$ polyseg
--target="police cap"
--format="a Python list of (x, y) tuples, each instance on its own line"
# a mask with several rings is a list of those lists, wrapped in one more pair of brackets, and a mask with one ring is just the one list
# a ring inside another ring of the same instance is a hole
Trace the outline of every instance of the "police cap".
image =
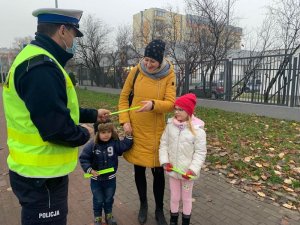
[(48, 8), (42, 8), (36, 10), (32, 12), (32, 15), (38, 18), (38, 24), (43, 23), (47, 23), (64, 24), (72, 26), (76, 32), (76, 36), (78, 37), (82, 37), (83, 35), (81, 31), (79, 29), (79, 22), (81, 18), (83, 11), (80, 10), (68, 9)]

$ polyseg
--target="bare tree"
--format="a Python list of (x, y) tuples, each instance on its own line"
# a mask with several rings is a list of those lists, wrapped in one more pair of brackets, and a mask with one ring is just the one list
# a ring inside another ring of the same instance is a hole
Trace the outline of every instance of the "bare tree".
[[(165, 30), (165, 39), (168, 45), (168, 54), (174, 61), (177, 66), (177, 94), (180, 95), (182, 90), (183, 85), (183, 81), (186, 80), (186, 76), (185, 71), (188, 70), (188, 76), (194, 72), (198, 68), (199, 62), (203, 60), (208, 57), (205, 53), (204, 48), (204, 34), (200, 32), (202, 29), (198, 26), (193, 26), (194, 24), (192, 20), (182, 21), (185, 19), (182, 17), (170, 7), (168, 9), (168, 26)], [(186, 26), (190, 26), (190, 29), (185, 29), (177, 24), (181, 24), (186, 22)], [(182, 91), (187, 91), (186, 89)]]
[(19, 37), (14, 39), (14, 43), (13, 44), (14, 48), (19, 50), (20, 51), (28, 44), (33, 40), (33, 37), (31, 36), (28, 36), (24, 37)]
[(212, 81), (216, 70), (219, 65), (220, 65), (221, 61), (227, 57), (229, 50), (236, 48), (240, 48), (241, 29), (237, 27), (232, 26), (232, 21), (229, 20), (234, 17), (230, 15), (231, 9), (236, 1), (231, 1), (229, 6), (228, 4), (229, 2), (209, 0), (192, 0), (190, 1), (186, 1), (191, 12), (201, 18), (206, 22), (206, 26), (204, 26), (205, 32), (204, 31), (205, 36), (204, 39), (207, 40), (206, 55), (210, 56), (210, 60), (205, 66), (204, 75), (205, 79), (208, 74), (209, 80), (209, 90), (211, 90)]
[(96, 18), (89, 14), (83, 21), (83, 29), (84, 37), (78, 39), (78, 49), (76, 55), (76, 60), (84, 67), (94, 72), (90, 73), (91, 82), (97, 79), (104, 74), (103, 67), (101, 71), (101, 63), (104, 57), (106, 52), (108, 52), (108, 40), (111, 29), (99, 19)]
[(255, 72), (258, 68), (262, 67), (262, 63), (263, 59), (267, 52), (274, 48), (273, 35), (272, 37), (273, 25), (272, 20), (267, 16), (264, 20), (261, 27), (256, 33), (255, 37), (252, 36), (248, 38), (249, 46), (246, 46), (249, 54), (247, 58), (247, 62), (244, 66), (245, 71), (243, 77), (231, 87), (233, 90), (236, 86), (238, 91), (236, 93), (233, 97), (233, 101), (234, 100), (241, 96), (246, 90), (247, 85), (250, 80), (255, 80)]
[(128, 66), (128, 64), (131, 64), (130, 61), (134, 62), (134, 64), (138, 62), (137, 61), (141, 56), (139, 51), (133, 40), (133, 35), (132, 28), (128, 25), (122, 25), (124, 26), (119, 26), (118, 29), (116, 37), (116, 43), (117, 49), (116, 51), (118, 55), (119, 60), (119, 64), (122, 66)]
[(188, 92), (188, 80), (195, 70), (201, 71), (201, 75), (204, 85), (203, 90), (206, 91), (205, 84), (208, 77), (209, 83), (209, 90), (212, 90), (212, 81), (216, 71), (222, 60), (226, 58), (229, 51), (234, 48), (239, 48), (241, 33), (241, 29), (233, 26), (229, 25), (229, 16), (232, 12), (234, 1), (232, 1), (230, 5), (222, 4), (218, 1), (210, 0), (186, 0), (188, 13), (183, 20), (184, 27), (178, 26), (178, 20), (183, 19), (170, 11), (170, 22), (171, 26), (167, 31), (167, 38), (170, 48), (170, 54), (179, 66), (180, 65), (181, 74), (185, 71), (182, 77), (185, 81), (185, 92)]
[(108, 39), (111, 29), (99, 19), (96, 18), (90, 15), (89, 14), (87, 18), (83, 20), (83, 27), (82, 29), (85, 34), (83, 38), (78, 38), (78, 48), (76, 56), (85, 67), (90, 68), (95, 68), (100, 67), (100, 63), (101, 59), (107, 50), (108, 48)]
[[(300, 47), (300, 4), (299, 0), (274, 0), (272, 6), (269, 7), (269, 14), (271, 18), (275, 24), (275, 28), (276, 40), (280, 49), (284, 49), (285, 58), (281, 63), (277, 72), (270, 82), (264, 94), (264, 102), (268, 102), (275, 94), (278, 94), (278, 101), (281, 101), (279, 93), (283, 90), (287, 90), (286, 87), (289, 82), (288, 78), (284, 74), (290, 60)], [(274, 95), (270, 97), (270, 92), (273, 86), (277, 82), (279, 78), (284, 78), (284, 83)], [(282, 96), (287, 96), (285, 92)]]

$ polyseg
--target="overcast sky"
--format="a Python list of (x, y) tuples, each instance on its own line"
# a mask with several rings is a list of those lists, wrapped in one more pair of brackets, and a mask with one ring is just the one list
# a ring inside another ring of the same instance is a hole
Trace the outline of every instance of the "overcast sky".
[[(181, 13), (185, 13), (185, 5), (184, 0), (58, 0), (58, 8), (67, 8), (80, 9), (84, 11), (84, 15), (90, 14), (94, 15), (105, 23), (113, 28), (117, 28), (119, 25), (132, 24), (132, 15), (147, 8), (155, 7), (160, 8), (165, 8), (170, 5), (174, 8), (178, 7)], [(20, 37), (33, 36), (36, 29), (36, 18), (31, 15), (32, 11), (38, 8), (44, 8), (55, 7), (55, 0), (0, 0), (0, 29), (1, 33), (0, 38), (0, 47), (12, 47), (15, 38)], [(269, 4), (273, 0), (236, 0), (235, 9), (235, 14), (238, 19), (238, 26), (243, 28), (247, 32), (253, 30), (261, 24), (266, 11), (265, 6)]]

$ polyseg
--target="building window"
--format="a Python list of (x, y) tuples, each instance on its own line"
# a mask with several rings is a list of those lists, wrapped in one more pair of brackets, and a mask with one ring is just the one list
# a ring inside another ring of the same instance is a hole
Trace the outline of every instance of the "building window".
[(156, 11), (156, 16), (160, 17), (164, 17), (165, 16), (165, 12), (161, 11)]

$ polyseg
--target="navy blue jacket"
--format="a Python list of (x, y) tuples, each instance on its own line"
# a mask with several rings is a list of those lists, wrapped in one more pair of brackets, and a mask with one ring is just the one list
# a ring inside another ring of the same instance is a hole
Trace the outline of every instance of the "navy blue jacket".
[(114, 178), (118, 168), (118, 156), (120, 156), (126, 151), (130, 149), (133, 144), (133, 140), (132, 137), (125, 137), (124, 140), (115, 140), (111, 139), (110, 141), (106, 142), (100, 142), (99, 144), (95, 144), (94, 141), (90, 141), (89, 143), (85, 145), (79, 159), (81, 166), (85, 173), (89, 173), (91, 169), (96, 170), (96, 171), (106, 169), (114, 166), (114, 172), (109, 173), (98, 176), (96, 180), (106, 180)]

